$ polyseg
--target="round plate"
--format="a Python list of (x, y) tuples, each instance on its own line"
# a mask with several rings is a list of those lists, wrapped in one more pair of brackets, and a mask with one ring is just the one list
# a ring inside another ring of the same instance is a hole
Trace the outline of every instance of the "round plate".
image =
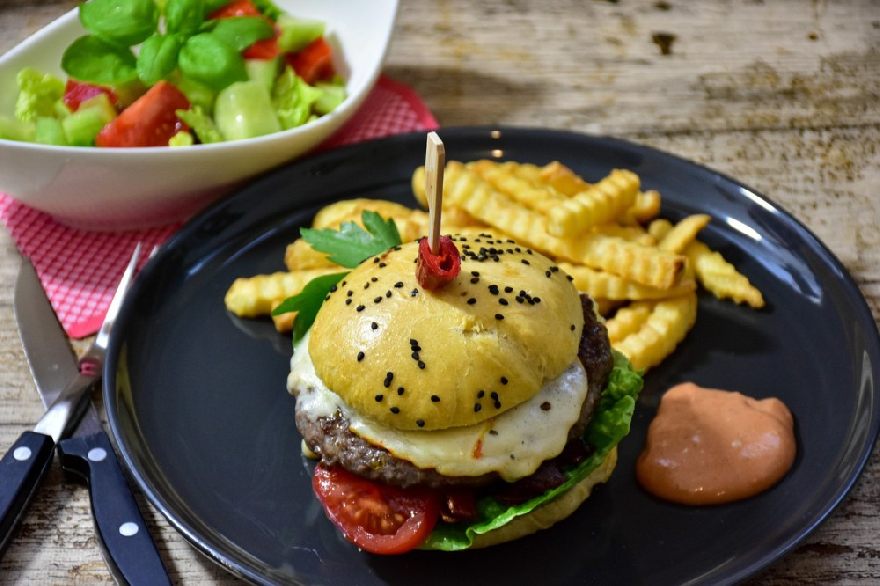
[[(105, 402), (113, 434), (126, 465), (149, 498), (196, 547), (232, 571), (253, 581), (337, 584), (634, 583), (666, 584), (735, 582), (763, 568), (798, 543), (842, 500), (863, 468), (877, 435), (880, 410), (874, 387), (880, 356), (876, 324), (850, 275), (814, 235), (769, 200), (729, 178), (676, 157), (619, 140), (537, 129), (463, 128), (442, 130), (448, 159), (500, 158), (542, 164), (558, 159), (592, 181), (620, 166), (640, 175), (643, 187), (661, 191), (665, 218), (706, 211), (714, 220), (700, 237), (727, 257), (763, 291), (768, 306), (760, 312), (700, 295), (697, 325), (670, 358), (647, 375), (630, 434), (622, 443), (617, 471), (574, 515), (550, 529), (506, 545), (461, 553), (417, 552), (395, 557), (378, 557), (360, 551), (343, 540), (312, 495), (309, 464), (300, 456), (300, 438), (294, 426), (294, 399), (284, 390), (291, 348), (291, 337), (277, 334), (268, 320), (240, 320), (225, 312), (223, 297), (234, 278), (282, 270), (284, 249), (321, 205), (343, 198), (372, 197), (412, 203), (409, 184), (412, 170), (423, 162), (424, 133), (403, 135), (324, 153), (277, 170), (200, 215), (177, 234), (146, 267), (127, 298), (113, 336), (105, 373)], [(725, 506), (685, 507), (659, 501), (639, 488), (633, 466), (663, 390), (686, 379), (759, 397), (779, 396), (794, 412), (799, 452), (793, 468), (777, 486), (754, 498)]]

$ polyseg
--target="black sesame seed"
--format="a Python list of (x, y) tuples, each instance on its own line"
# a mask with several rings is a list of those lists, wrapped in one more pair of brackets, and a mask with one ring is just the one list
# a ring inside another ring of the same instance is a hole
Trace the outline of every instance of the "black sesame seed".
[(526, 250), (527, 254), (532, 255), (533, 253), (532, 249), (528, 249)]
[(400, 409), (398, 407), (394, 406), (390, 408), (390, 412), (394, 414), (398, 414), (400, 411)]
[(554, 265), (555, 266), (552, 266), (548, 269), (552, 272), (557, 272), (559, 271), (559, 267)]
[(546, 271), (545, 272), (545, 276), (548, 278), (550, 278), (552, 273), (548, 270)]
[(392, 294), (393, 293), (389, 290), (387, 290), (385, 296), (387, 298), (391, 298)]
[(494, 316), (496, 320), (504, 320), (504, 315), (499, 313), (498, 313)]
[(498, 401), (499, 397), (497, 392), (494, 391), (490, 393), (490, 397), (494, 400), (492, 401)]
[(392, 372), (388, 372), (383, 382), (384, 387), (389, 389), (394, 376)]
[(373, 260), (374, 263), (379, 263), (380, 261), (379, 257), (374, 257)]
[(371, 323), (371, 327), (373, 330), (377, 330), (379, 326), (377, 322), (373, 322)]
[(348, 297), (352, 297), (354, 291), (348, 290), (346, 296)]
[(481, 274), (477, 271), (471, 271), (471, 275), (474, 277), (479, 277), (480, 275)]
[(419, 360), (419, 353), (418, 351), (414, 351), (411, 353), (411, 357), (416, 360)]
[(477, 277), (473, 277), (470, 279), (470, 283), (473, 284), (475, 284), (479, 282), (479, 278)]
[(479, 390), (479, 391), (477, 394), (477, 398), (480, 399), (484, 397), (485, 395), (485, 391), (483, 390)]
[(417, 419), (416, 422), (417, 426), (420, 427), (424, 427), (425, 423), (426, 422), (422, 419)]
[(370, 283), (368, 282), (366, 282), (363, 287), (364, 289), (368, 289), (370, 285)]
[(499, 291), (499, 290), (498, 286), (493, 284), (488, 287), (490, 293), (494, 295), (498, 295)]
[(376, 304), (380, 303), (382, 301), (382, 297), (380, 296), (377, 297), (375, 297), (373, 301), (374, 301), (375, 305)]
[(497, 436), (498, 434), (498, 432), (496, 430), (492, 429), (490, 429), (488, 433), (493, 436)]
[(508, 301), (506, 299), (502, 298), (499, 299), (499, 304), (506, 306), (508, 305)]
[(506, 286), (504, 290), (506, 294), (507, 293), (512, 293), (514, 289), (510, 286)]
[(525, 259), (521, 259), (521, 262), (524, 264), (528, 265), (530, 264), (528, 260)]
[(330, 299), (330, 295), (329, 294), (325, 296), (324, 301), (328, 301)]
[(496, 409), (500, 409), (501, 407), (501, 402), (499, 401), (494, 401), (493, 405), (495, 408)]
[(357, 361), (359, 362), (363, 360), (365, 356), (365, 355), (363, 351), (359, 351), (357, 355)]
[(332, 285), (329, 291), (332, 293), (337, 291), (337, 285), (333, 284), (335, 285)]
[(475, 304), (477, 300), (474, 298), (469, 298), (467, 301), (467, 302), (469, 305), (473, 305)]
[(573, 277), (570, 275), (566, 275), (566, 277), (569, 282), (573, 282)]
[(515, 298), (518, 303), (522, 304), (525, 300), (523, 297), (518, 296)]
[(570, 329), (572, 330), (570, 331), (575, 331), (576, 327), (575, 324), (571, 324)]
[(382, 402), (382, 401), (384, 397), (382, 394), (376, 394), (374, 398), (376, 402)]
[(345, 300), (345, 304), (348, 305), (350, 305), (352, 303), (352, 299), (349, 298)]
[(483, 406), (479, 403), (475, 403), (474, 408), (474, 412), (478, 412), (481, 411), (482, 407)]
[(542, 402), (540, 406), (541, 410), (545, 411), (549, 411), (551, 408), (551, 403), (547, 401), (543, 402)]
[(417, 296), (418, 292), (418, 290), (419, 289), (415, 288), (410, 292), (410, 296), (413, 297)]
[(387, 265), (388, 264), (384, 262), (380, 262), (378, 266), (380, 267), (378, 268), (385, 268)]
[(365, 308), (365, 306), (364, 305), (360, 305), (356, 307), (356, 311), (359, 312), (363, 311)]
[(418, 346), (419, 344), (417, 340), (415, 339), (410, 339), (409, 342), (411, 346)]
[(437, 403), (435, 402), (440, 402), (440, 397), (436, 395), (432, 395), (431, 397), (431, 401)]
[(507, 377), (503, 376), (500, 379), (501, 384), (506, 385), (508, 384), (508, 380)]
[(417, 364), (420, 369), (425, 369), (426, 365), (425, 364), (422, 360), (418, 360)]
[(404, 285), (405, 284), (401, 281), (399, 281), (394, 284), (395, 289), (396, 288), (402, 288)]
[(541, 298), (537, 296), (536, 296), (532, 298), (534, 302), (535, 303), (537, 304), (541, 302)]
[(375, 277), (371, 277), (370, 281), (375, 283), (376, 282), (378, 281), (378, 278), (374, 276)]
[(398, 396), (402, 396), (404, 394), (405, 390), (405, 388), (403, 387), (398, 387), (397, 392)]
[(345, 281), (344, 279), (341, 284), (342, 287), (345, 287), (347, 283), (346, 279)]

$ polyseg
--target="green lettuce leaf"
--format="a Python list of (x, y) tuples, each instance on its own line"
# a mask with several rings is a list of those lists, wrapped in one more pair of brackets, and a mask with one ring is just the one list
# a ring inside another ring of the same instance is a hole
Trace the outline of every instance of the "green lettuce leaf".
[(15, 116), (22, 122), (33, 122), (39, 117), (50, 117), (54, 114), (56, 102), (63, 97), (65, 89), (64, 82), (51, 74), (43, 73), (30, 67), (24, 67), (17, 75), (16, 80), (19, 90), (15, 106)]
[(628, 360), (621, 354), (614, 351), (614, 365), (606, 387), (603, 391), (597, 409), (585, 434), (586, 441), (594, 450), (591, 456), (566, 473), (567, 479), (564, 483), (526, 502), (512, 506), (504, 505), (491, 497), (483, 497), (477, 504), (480, 519), (468, 525), (439, 523), (420, 549), (452, 551), (467, 549), (473, 544), (475, 536), (500, 528), (515, 518), (528, 513), (572, 488), (598, 467), (612, 449), (628, 434), (636, 400), (642, 387), (642, 377), (633, 370)]

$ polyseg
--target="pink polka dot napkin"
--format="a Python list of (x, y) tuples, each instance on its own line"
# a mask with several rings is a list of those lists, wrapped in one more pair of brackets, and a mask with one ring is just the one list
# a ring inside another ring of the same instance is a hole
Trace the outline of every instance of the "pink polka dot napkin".
[[(150, 229), (108, 233), (83, 231), (62, 225), (46, 214), (25, 205), (0, 192), (0, 219), (11, 235), (21, 253), (29, 258), (34, 265), (62, 326), (71, 337), (84, 337), (97, 332), (112, 298), (114, 288), (137, 242), (143, 242), (146, 253), (169, 238), (181, 225), (175, 224)], [(360, 108), (347, 124), (318, 148), (322, 150), (408, 131), (437, 129), (437, 122), (420, 97), (408, 87), (382, 76)]]

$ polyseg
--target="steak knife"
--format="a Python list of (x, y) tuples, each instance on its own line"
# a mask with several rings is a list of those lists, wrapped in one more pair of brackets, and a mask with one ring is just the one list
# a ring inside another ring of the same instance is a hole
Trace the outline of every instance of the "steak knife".
[[(114, 450), (86, 390), (84, 399), (69, 401), (66, 409), (59, 410), (60, 417), (69, 416), (69, 422), (51, 421), (51, 415), (63, 396), (70, 394), (70, 389), (89, 387), (99, 380), (104, 346), (127, 284), (121, 282), (95, 343), (81, 360), (77, 360), (43, 290), (35, 270), (28, 260), (23, 259), (14, 294), (15, 314), (28, 363), (49, 419), (45, 415), (33, 432), (25, 431), (0, 462), (0, 547), (4, 548), (21, 519), (22, 514), (50, 464), (55, 443), (73, 427), (72, 437), (58, 441), (59, 460), (64, 470), (85, 478), (89, 487), (91, 507), (98, 542), (110, 570), (116, 580), (124, 584), (170, 584), (167, 574), (117, 460)], [(125, 273), (130, 282), (136, 260), (134, 256)]]

